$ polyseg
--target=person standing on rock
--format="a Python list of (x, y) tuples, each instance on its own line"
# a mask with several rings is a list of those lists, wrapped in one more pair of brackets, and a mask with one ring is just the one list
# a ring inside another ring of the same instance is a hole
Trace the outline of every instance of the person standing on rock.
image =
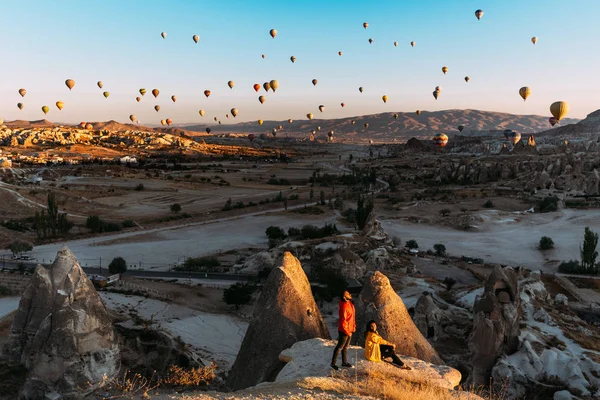
[(354, 367), (347, 361), (347, 352), (351, 339), (352, 334), (356, 331), (355, 312), (355, 307), (351, 301), (352, 297), (348, 291), (343, 291), (339, 304), (339, 311), (338, 334), (339, 332), (338, 342), (334, 350), (331, 366), (334, 370), (338, 370), (337, 361), (338, 356), (341, 349), (342, 355), (342, 367), (349, 368)]
[(405, 365), (395, 353), (395, 344), (387, 341), (380, 336), (377, 331), (377, 326), (375, 321), (371, 320), (367, 325), (365, 336), (365, 358), (370, 361), (377, 362), (381, 362), (383, 358), (391, 357), (395, 365), (403, 369), (410, 370), (411, 368)]

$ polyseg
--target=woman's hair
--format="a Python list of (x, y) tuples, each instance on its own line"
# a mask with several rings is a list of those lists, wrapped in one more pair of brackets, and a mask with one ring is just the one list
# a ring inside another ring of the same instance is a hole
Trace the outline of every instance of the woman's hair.
[(372, 320), (371, 320), (367, 323), (365, 331), (365, 340), (369, 332), (377, 332), (371, 330), (371, 325), (372, 323), (376, 323), (376, 321)]

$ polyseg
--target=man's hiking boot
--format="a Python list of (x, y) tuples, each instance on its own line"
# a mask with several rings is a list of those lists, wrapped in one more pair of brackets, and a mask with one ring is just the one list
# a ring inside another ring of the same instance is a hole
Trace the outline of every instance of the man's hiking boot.
[(353, 365), (349, 363), (344, 363), (343, 362), (342, 367), (347, 368), (353, 368)]
[(330, 367), (335, 370), (337, 370), (335, 371), (339, 370), (339, 367), (335, 364), (331, 363), (333, 364), (330, 364)]

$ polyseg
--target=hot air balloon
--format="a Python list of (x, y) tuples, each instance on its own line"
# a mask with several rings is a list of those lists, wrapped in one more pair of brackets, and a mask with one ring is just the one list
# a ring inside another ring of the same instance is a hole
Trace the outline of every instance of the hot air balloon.
[(61, 101), (57, 101), (56, 103), (56, 107), (60, 110), (62, 110), (64, 106), (64, 103)]
[(111, 95), (110, 94), (108, 91), (104, 91), (106, 92), (103, 92), (103, 96), (106, 98), (107, 98)]
[(154, 89), (153, 88), (152, 93), (155, 98), (157, 98), (158, 94), (159, 96), (159, 91), (158, 89)]
[(19, 90), (19, 94), (23, 97), (25, 96), (27, 92), (26, 89), (22, 88), (20, 89)]
[(230, 111), (233, 117), (236, 117), (238, 115), (238, 111), (237, 108), (232, 108)]
[(167, 35), (166, 32), (162, 32), (161, 35), (162, 38), (165, 39)]
[(388, 97), (387, 95), (383, 95), (382, 98), (383, 102), (386, 103), (387, 103)]
[(551, 117), (549, 118), (549, 122), (551, 125), (552, 126), (556, 125), (559, 122), (555, 119), (557, 118)]
[(292, 119), (288, 119), (288, 123), (291, 124), (293, 123), (293, 120)]
[(367, 29), (369, 25), (368, 22), (364, 22), (363, 25), (364, 29)]
[(207, 98), (211, 95), (211, 91), (210, 90), (206, 90), (205, 89), (204, 94)]
[(528, 87), (523, 87), (519, 89), (519, 94), (523, 99), (525, 102), (531, 93), (531, 89)]
[(309, 113), (307, 114), (306, 115), (309, 120), (311, 120), (313, 119), (313, 115), (312, 113)]
[(334, 133), (333, 129), (332, 131), (331, 129), (328, 133), (329, 140), (331, 141), (333, 137)]
[(102, 81), (98, 81), (97, 84), (97, 85), (99, 88), (103, 88), (103, 83)]
[(235, 84), (234, 81), (230, 80), (231, 81), (227, 81), (229, 82), (227, 83), (230, 89), (234, 89), (233, 88)]
[(446, 66), (442, 67), (442, 71), (445, 75), (447, 73), (448, 69), (448, 68), (449, 67)]
[(291, 56), (290, 59), (293, 64), (296, 60), (296, 57), (295, 56)]
[(436, 85), (435, 90), (441, 92), (442, 91), (442, 87), (441, 86), (437, 86)]
[(325, 107), (324, 105), (319, 105), (318, 109), (319, 109), (320, 112), (323, 112)]
[(368, 129), (369, 125), (370, 124), (366, 123), (364, 125), (365, 129)]
[(320, 131), (321, 130), (321, 126), (317, 126), (317, 131)]
[(272, 136), (275, 137), (277, 133), (277, 129), (274, 128), (272, 131)]
[(166, 125), (166, 121), (163, 119), (162, 118), (160, 122), (162, 126), (165, 126)]
[(138, 97), (136, 97), (136, 101), (139, 102), (141, 101), (141, 99), (138, 95)]
[(260, 90), (260, 85), (257, 83), (253, 85), (254, 90), (257, 92)]
[(176, 102), (177, 99), (175, 95), (172, 95), (171, 98), (172, 101), (175, 102)]
[(208, 133), (206, 134), (210, 134), (211, 130), (211, 129), (212, 128), (208, 127), (204, 130)]
[(422, 114), (421, 113), (421, 110), (417, 110), (416, 113), (418, 115)]
[(172, 123), (173, 121), (171, 118), (167, 118), (169, 119), (166, 119), (166, 122), (169, 127)]
[(467, 81), (467, 84), (470, 80), (470, 77), (468, 76), (467, 75), (464, 79), (466, 83)]
[(271, 88), (270, 83), (268, 82), (264, 82), (263, 84), (263, 88), (267, 93)]
[(199, 43), (198, 42), (200, 38), (199, 35), (196, 34), (195, 36), (194, 34), (192, 38), (195, 43)]
[(218, 122), (218, 117), (215, 116), (214, 119), (215, 122)]
[(263, 120), (261, 119), (260, 118), (257, 122), (259, 125), (260, 127), (263, 123)]
[(86, 122), (80, 122), (79, 126), (82, 128), (85, 128), (86, 124)]
[(262, 95), (258, 97), (259, 102), (262, 104), (264, 104), (265, 100), (266, 102), (266, 97)]
[(143, 97), (146, 93), (146, 89), (142, 88), (140, 90), (139, 88), (139, 92)]
[(411, 43), (410, 43), (412, 47), (414, 47), (416, 43), (414, 42), (416, 41), (411, 41)]
[(446, 134), (442, 133), (436, 133), (432, 139), (433, 142), (436, 147), (445, 147), (448, 141), (448, 137)]
[(159, 112), (160, 108), (160, 106), (159, 105), (155, 105), (154, 108), (156, 112)]
[(351, 123), (353, 125), (355, 125), (356, 121), (354, 120), (352, 120)]
[(373, 39), (372, 38), (368, 38), (370, 39), (368, 40), (371, 45), (373, 43)]
[(265, 55), (265, 54), (262, 54), (261, 56), (264, 60), (266, 56)]
[(275, 29), (271, 29), (270, 32), (269, 32), (272, 38), (275, 38), (277, 34), (277, 30)]
[(480, 20), (484, 13), (483, 10), (479, 9), (475, 11), (475, 16), (476, 16), (478, 20)]
[(535, 46), (538, 40), (538, 38), (534, 36), (534, 37), (531, 38), (531, 41)]
[(269, 84), (272, 91), (275, 92), (279, 86), (279, 84), (277, 80), (271, 80)]
[(205, 114), (205, 112), (202, 108), (200, 111), (199, 109), (199, 114), (200, 116), (204, 116)]
[(135, 115), (130, 115), (129, 118), (133, 123), (136, 119)]
[(72, 89), (75, 85), (75, 81), (71, 79), (67, 79), (65, 82), (66, 86), (70, 89), (68, 90), (72, 90)]
[(342, 50), (341, 52), (340, 50), (338, 53), (339, 56), (342, 56), (343, 54)]
[(569, 104), (563, 101), (557, 101), (559, 102), (554, 102), (550, 107), (550, 111), (552, 115), (553, 115), (557, 122), (560, 122), (566, 115), (569, 111)]
[(433, 93), (434, 98), (437, 100), (441, 92), (442, 91), (436, 90), (434, 90)]
[(47, 114), (49, 110), (49, 107), (48, 106), (44, 106), (43, 105), (42, 110), (44, 113), (45, 114)]
[(363, 87), (359, 87), (359, 89), (358, 89), (360, 93), (363, 93), (364, 90)]
[(462, 125), (460, 125), (456, 128), (460, 131), (458, 132), (462, 132), (464, 130), (464, 126)]
[(220, 121), (218, 121), (218, 124), (221, 125), (223, 123)]
[(515, 145), (519, 142), (521, 138), (521, 134), (518, 132), (511, 130), (505, 130), (504, 133), (505, 136), (508, 141), (512, 142), (513, 145)]
[(345, 103), (342, 103), (340, 104), (342, 108), (345, 107)]
[(396, 41), (393, 43), (396, 48), (398, 46), (398, 42)]
[(395, 118), (393, 119), (398, 119), (399, 115), (396, 113), (394, 113), (393, 117)]
[(283, 126), (282, 125), (278, 125), (277, 129), (282, 130), (283, 128)]
[(21, 110), (22, 110), (24, 106), (23, 103), (17, 103), (17, 107)]
[(253, 142), (255, 138), (255, 135), (251, 133), (252, 134), (250, 134), (247, 136), (251, 143), (252, 142)]
[(318, 80), (316, 79), (312, 79), (312, 82), (313, 86), (316, 86), (318, 82)]

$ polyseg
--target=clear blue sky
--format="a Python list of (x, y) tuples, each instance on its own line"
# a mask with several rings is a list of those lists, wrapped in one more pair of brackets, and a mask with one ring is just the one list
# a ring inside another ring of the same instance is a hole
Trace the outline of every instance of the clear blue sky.
[[(302, 119), (310, 111), (318, 118), (334, 118), (381, 112), (468, 108), (524, 114), (549, 115), (549, 104), (560, 99), (571, 104), (570, 117), (582, 118), (599, 108), (600, 56), (596, 48), (600, 37), (600, 0), (460, 0), (372, 0), (194, 0), (63, 0), (59, 1), (25, 0), (5, 2), (2, 8), (2, 67), (0, 77), (0, 117), (6, 119), (43, 119), (42, 105), (51, 106), (46, 119), (63, 122), (95, 121), (113, 119), (126, 123), (132, 113), (144, 124), (157, 124), (163, 118), (172, 118), (175, 123), (212, 123), (215, 115), (225, 123), (262, 119)], [(260, 105), (252, 85), (277, 78), (281, 86), (276, 93), (269, 92), (265, 105)], [(525, 104), (518, 95), (519, 87), (529, 85), (533, 92)], [(435, 101), (431, 93), (438, 84), (444, 88), (440, 99)], [(134, 100), (142, 86), (149, 91), (139, 104)], [(240, 110), (237, 119), (224, 117), (233, 106)], [(71, 93), (63, 83), (70, 77), (77, 82)], [(473, 14), (480, 7), (485, 13), (480, 22)], [(275, 40), (268, 35), (271, 27), (279, 30)], [(154, 87), (161, 91), (157, 100), (149, 93)], [(66, 104), (61, 112), (54, 105), (59, 99)], [(17, 89), (27, 88), (28, 94), (22, 99)], [(206, 88), (213, 92), (208, 100), (202, 94)], [(232, 91), (227, 86), (228, 79), (237, 83)], [(540, 37), (536, 47), (531, 43), (531, 36)], [(194, 34), (201, 36), (198, 45), (191, 40)], [(380, 100), (383, 94), (390, 96), (387, 105)], [(20, 112), (15, 105), (22, 101), (26, 107)], [(443, 65), (450, 67), (447, 76), (441, 73)], [(97, 88), (96, 81), (103, 80), (105, 89)], [(108, 100), (102, 96), (103, 89), (111, 92)], [(317, 111), (320, 104), (327, 106), (324, 113)], [(320, 80), (316, 88), (310, 83), (313, 78)], [(173, 93), (179, 99), (174, 104), (169, 98)], [(155, 104), (162, 106), (159, 114), (153, 110)], [(298, 59), (293, 65), (288, 58), (293, 55)], [(463, 81), (466, 74), (472, 78), (468, 84)], [(207, 112), (203, 118), (198, 113), (199, 108)], [(369, 29), (361, 27), (368, 20)]]

